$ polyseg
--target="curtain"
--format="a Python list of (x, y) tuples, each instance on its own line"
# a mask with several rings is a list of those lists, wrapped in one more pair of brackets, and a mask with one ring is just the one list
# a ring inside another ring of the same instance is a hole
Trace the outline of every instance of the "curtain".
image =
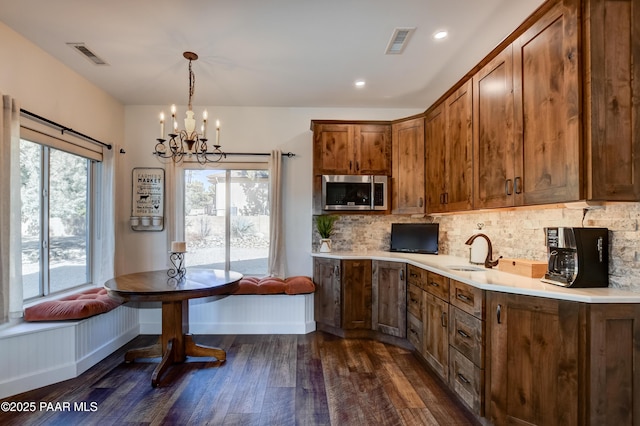
[(272, 150), (270, 157), (269, 206), (270, 218), (270, 241), (268, 267), (268, 275), (280, 278), (285, 278), (285, 264), (284, 241), (283, 216), (282, 189), (282, 173), (281, 169), (282, 159), (282, 155), (280, 150)]
[[(20, 180), (19, 157), (20, 130), (19, 123), (19, 107), (17, 101), (6, 94), (2, 98), (2, 112), (0, 116), (0, 324), (8, 322), (10, 318), (22, 316), (22, 295), (20, 282), (21, 272), (21, 256), (20, 215), (19, 211), (20, 201)], [(17, 291), (12, 291), (12, 282)]]
[(102, 156), (102, 162), (100, 166), (98, 179), (100, 188), (98, 192), (99, 197), (96, 203), (94, 241), (95, 252), (94, 259), (94, 272), (93, 276), (95, 286), (100, 287), (109, 279), (114, 277), (115, 242), (115, 197), (114, 193), (115, 181), (115, 166), (114, 153), (120, 150), (115, 146), (110, 150), (104, 148)]

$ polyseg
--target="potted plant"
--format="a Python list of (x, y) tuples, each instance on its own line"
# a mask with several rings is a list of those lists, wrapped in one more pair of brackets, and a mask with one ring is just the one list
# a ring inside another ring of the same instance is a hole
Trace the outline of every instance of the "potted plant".
[(316, 219), (316, 228), (321, 238), (320, 243), (320, 252), (331, 252), (331, 240), (330, 238), (333, 233), (334, 229), (334, 223), (338, 220), (338, 216), (332, 215), (319, 215)]

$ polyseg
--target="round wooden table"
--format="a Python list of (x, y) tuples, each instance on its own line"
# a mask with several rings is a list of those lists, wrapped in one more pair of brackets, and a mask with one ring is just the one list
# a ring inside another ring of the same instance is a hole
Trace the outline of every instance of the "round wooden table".
[(185, 277), (180, 280), (168, 277), (167, 270), (141, 272), (119, 276), (107, 281), (104, 286), (111, 297), (127, 301), (162, 301), (162, 334), (157, 344), (147, 347), (128, 351), (125, 355), (125, 361), (130, 362), (138, 358), (146, 358), (163, 357), (160, 363), (154, 370), (151, 383), (153, 387), (157, 387), (161, 376), (171, 364), (184, 362), (187, 356), (204, 357), (213, 357), (223, 363), (226, 359), (226, 353), (223, 349), (199, 345), (194, 342), (193, 337), (189, 332), (189, 299), (228, 294), (236, 290), (243, 275), (237, 272), (213, 269), (189, 269)]

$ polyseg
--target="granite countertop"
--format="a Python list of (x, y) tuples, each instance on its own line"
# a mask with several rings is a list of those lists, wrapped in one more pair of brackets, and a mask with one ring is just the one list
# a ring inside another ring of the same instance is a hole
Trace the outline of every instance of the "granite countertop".
[[(508, 293), (551, 298), (572, 301), (590, 303), (640, 303), (640, 293), (612, 288), (566, 288), (552, 284), (542, 282), (540, 279), (530, 278), (494, 269), (488, 269), (480, 265), (473, 265), (469, 263), (468, 259), (447, 255), (414, 254), (379, 251), (369, 251), (365, 252), (346, 252), (310, 253), (314, 257), (341, 259), (367, 259), (388, 261), (403, 262), (434, 272), (481, 289)], [(480, 269), (472, 271), (464, 271), (451, 269), (455, 267), (473, 267)]]

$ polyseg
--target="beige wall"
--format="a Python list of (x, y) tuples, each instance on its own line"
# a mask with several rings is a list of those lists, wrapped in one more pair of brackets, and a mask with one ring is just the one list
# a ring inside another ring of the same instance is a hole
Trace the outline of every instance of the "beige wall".
[(29, 111), (66, 126), (106, 143), (117, 145), (122, 143), (124, 132), (124, 108), (122, 104), (67, 67), (1, 22), (0, 24), (0, 93), (11, 96), (19, 101), (20, 107)]

